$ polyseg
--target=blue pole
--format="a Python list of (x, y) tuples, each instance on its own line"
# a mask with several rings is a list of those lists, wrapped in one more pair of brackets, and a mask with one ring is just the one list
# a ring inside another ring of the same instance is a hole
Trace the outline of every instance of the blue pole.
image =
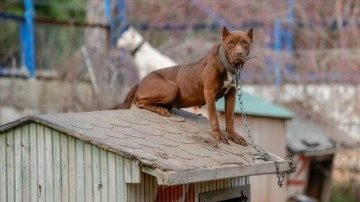
[(110, 29), (110, 45), (113, 46), (114, 46), (113, 40), (114, 36), (114, 20), (112, 19), (111, 8), (111, 0), (104, 0), (104, 12), (106, 20), (106, 21), (109, 25)]
[(111, 0), (104, 0), (104, 12), (107, 23), (109, 23), (111, 19), (112, 15), (111, 14)]
[(282, 31), (281, 22), (279, 19), (276, 19), (274, 23), (274, 48), (273, 46), (276, 56), (275, 63), (273, 69), (274, 67), (275, 84), (280, 85), (282, 81), (281, 71), (282, 67), (281, 69), (280, 53), (282, 48), (282, 42), (281, 38), (282, 34), (281, 29)]
[[(293, 53), (293, 35), (294, 17), (294, 0), (288, 0), (288, 4), (289, 10), (287, 17), (287, 21), (288, 21), (287, 25), (286, 40), (286, 49), (290, 56), (291, 55), (292, 57)], [(288, 64), (287, 68), (288, 72), (293, 74), (295, 72), (294, 65), (292, 64)]]
[(286, 40), (286, 47), (287, 51), (288, 51), (292, 53), (293, 51), (293, 33), (294, 15), (294, 0), (288, 0), (289, 14), (288, 12), (287, 18), (288, 22), (287, 27), (288, 27), (287, 31)]
[(25, 20), (21, 23), (20, 31), (22, 63), (27, 69), (29, 73), (30, 78), (35, 78), (35, 53), (34, 48), (35, 44), (34, 39), (34, 25), (33, 21), (34, 15), (34, 10), (32, 0), (25, 0), (24, 3), (25, 10), (24, 17)]
[(104, 0), (104, 5), (105, 15), (107, 22), (110, 26), (110, 42), (112, 47), (116, 46), (116, 41), (118, 37), (120, 37), (123, 32), (128, 24), (127, 18), (126, 15), (126, 10), (125, 1), (123, 0), (117, 0), (115, 6), (115, 15), (114, 17), (111, 13), (111, 0)]
[(117, 0), (116, 11), (117, 15), (115, 19), (116, 29), (117, 27), (117, 29), (113, 31), (117, 33), (114, 33), (114, 43), (116, 43), (116, 39), (121, 36), (121, 34), (125, 31), (127, 26), (128, 26), (128, 21), (126, 15), (126, 4), (124, 0)]

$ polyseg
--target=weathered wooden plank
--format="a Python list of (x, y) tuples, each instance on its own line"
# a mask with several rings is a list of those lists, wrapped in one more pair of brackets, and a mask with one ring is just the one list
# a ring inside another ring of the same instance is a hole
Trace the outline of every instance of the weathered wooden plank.
[(69, 173), (68, 185), (69, 189), (69, 201), (76, 201), (76, 183), (77, 179), (76, 166), (76, 147), (75, 138), (71, 137), (68, 137), (68, 155), (69, 161), (68, 159)]
[(61, 180), (62, 184), (61, 185), (61, 197), (62, 201), (69, 201), (69, 171), (68, 152), (68, 136), (63, 133), (60, 133), (60, 148), (61, 168), (61, 172), (62, 176)]
[(107, 151), (100, 149), (100, 174), (102, 187), (101, 190), (101, 200), (104, 201), (110, 201), (108, 200), (109, 194), (109, 189), (108, 180), (109, 182), (108, 175), (108, 164)]
[(145, 199), (141, 196), (140, 191), (140, 187), (141, 187), (140, 183), (136, 183), (136, 184), (133, 183), (135, 190), (135, 197), (136, 197), (135, 201), (142, 201)]
[(28, 124), (24, 124), (21, 129), (22, 147), (21, 146), (22, 152), (21, 150), (22, 156), (22, 182), (23, 186), (22, 189), (22, 193), (23, 201), (25, 200), (29, 200), (30, 198), (30, 161), (29, 163), (30, 157), (30, 151), (29, 132), (29, 126)]
[(15, 170), (14, 168), (15, 174), (15, 201), (22, 201), (22, 167), (21, 150), (22, 144), (21, 131), (21, 127), (16, 127), (14, 130), (14, 152)]
[(129, 183), (125, 186), (127, 186), (127, 200), (125, 201), (130, 202), (135, 201), (135, 195), (133, 191), (133, 185), (135, 184)]
[(144, 179), (145, 175), (144, 177), (145, 173), (141, 173), (141, 179), (142, 179), (139, 185), (140, 187), (140, 194), (139, 194), (142, 198), (144, 201), (148, 196), (145, 195), (145, 190), (144, 183), (145, 185)]
[(45, 138), (45, 151), (44, 149), (45, 155), (45, 181), (46, 185), (45, 186), (46, 195), (45, 200), (48, 201), (52, 201), (54, 200), (53, 193), (54, 178), (53, 173), (53, 160), (52, 141), (52, 137), (51, 128), (47, 127), (44, 128)]
[(84, 151), (85, 169), (85, 201), (89, 202), (93, 201), (92, 192), (93, 192), (93, 188), (92, 171), (93, 173), (92, 166), (92, 159), (91, 144), (85, 143), (84, 146)]
[(148, 175), (151, 180), (152, 181), (148, 184), (150, 184), (150, 188), (149, 193), (150, 191), (150, 197), (148, 197), (152, 200), (150, 201), (154, 201), (157, 193), (157, 190), (158, 186), (156, 178), (150, 175)]
[(131, 182), (134, 183), (140, 183), (141, 181), (141, 171), (139, 166), (138, 166), (136, 161), (134, 160), (132, 160), (131, 163)]
[(54, 194), (54, 201), (61, 201), (61, 188), (62, 180), (61, 161), (61, 157), (60, 136), (59, 131), (55, 130), (52, 130), (52, 140), (53, 150), (52, 154), (53, 164), (53, 170), (54, 188), (53, 186)]
[(124, 162), (125, 174), (125, 182), (127, 183), (131, 183), (132, 181), (132, 171), (131, 166), (132, 164), (130, 159), (126, 158), (124, 158)]
[[(194, 186), (195, 192), (195, 196), (194, 201), (198, 201), (198, 196), (200, 192), (200, 183), (195, 183)], [(186, 189), (186, 186), (185, 185), (181, 186), (184, 188), (182, 189)], [(184, 197), (184, 193), (182, 197), (183, 198)], [(184, 199), (181, 200), (183, 201)]]
[(38, 160), (37, 147), (38, 149), (37, 140), (37, 127), (36, 123), (30, 123), (29, 128), (29, 138), (30, 146), (29, 144), (30, 156), (30, 184), (29, 182), (30, 190), (30, 201), (34, 202), (37, 201), (38, 195), (38, 164)]
[(3, 186), (0, 186), (0, 201), (7, 201), (7, 186), (5, 186), (7, 184), (7, 178), (6, 180), (7, 174), (7, 168), (6, 170), (7, 164), (7, 150), (6, 137), (6, 133), (4, 132), (0, 132), (0, 173), (0, 185), (5, 185)]
[(98, 147), (94, 145), (92, 145), (92, 157), (93, 171), (92, 176), (93, 174), (93, 201), (101, 201), (101, 189), (102, 187), (100, 173), (100, 151)]
[[(244, 165), (237, 165), (235, 164), (225, 165), (221, 167), (204, 169), (200, 169), (185, 171), (176, 172), (174, 171), (164, 171), (147, 167), (142, 167), (142, 171), (157, 177), (158, 183), (160, 185), (170, 185), (190, 183), (204, 181), (206, 181), (210, 179), (214, 180), (228, 178), (265, 174), (269, 174), (276, 173), (276, 167), (274, 161), (268, 161), (270, 162), (256, 163)], [(290, 167), (287, 161), (279, 159), (277, 159), (279, 166), (279, 171), (287, 171)], [(231, 182), (231, 186), (235, 186), (235, 181)]]
[(117, 200), (116, 187), (116, 165), (115, 154), (111, 152), (108, 152), (108, 175), (109, 183), (108, 181), (109, 196), (108, 200), (111, 201), (115, 202)]
[(224, 187), (224, 179), (221, 179), (220, 182), (220, 187), (218, 188), (223, 189)]
[(38, 158), (37, 156), (38, 162), (37, 161), (38, 179), (38, 186), (37, 184), (38, 190), (37, 189), (38, 196), (38, 201), (45, 202), (46, 200), (46, 194), (45, 189), (46, 191), (45, 174), (45, 137), (44, 126), (40, 124), (37, 124), (37, 152)]
[(142, 179), (143, 179), (142, 183), (141, 183), (144, 187), (144, 196), (148, 197), (147, 198), (146, 201), (154, 201), (154, 199), (151, 199), (150, 192), (150, 182), (151, 184), (150, 180), (152, 179), (150, 179), (148, 174), (144, 173), (142, 174), (144, 175)]
[(117, 196), (117, 201), (122, 202), (126, 200), (126, 189), (125, 176), (125, 172), (124, 157), (120, 156), (121, 155), (116, 155), (116, 184), (117, 192), (116, 190)]
[(140, 183), (141, 179), (141, 170), (139, 166), (137, 165), (136, 161), (126, 158), (124, 158), (125, 168), (125, 182), (128, 183)]
[(84, 185), (85, 180), (84, 171), (85, 171), (84, 166), (84, 144), (82, 141), (78, 140), (76, 140), (76, 183), (76, 201), (79, 202), (84, 202), (85, 200), (85, 183)]
[(14, 131), (12, 130), (8, 130), (6, 136), (7, 152), (6, 150), (7, 156), (7, 197), (7, 201), (15, 201), (15, 188), (14, 169)]

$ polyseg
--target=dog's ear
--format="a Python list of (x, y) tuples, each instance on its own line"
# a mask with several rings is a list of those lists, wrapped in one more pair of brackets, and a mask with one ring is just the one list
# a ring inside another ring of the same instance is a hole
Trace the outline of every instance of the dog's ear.
[(229, 31), (225, 26), (223, 26), (222, 37), (223, 40), (227, 37), (230, 32)]
[(247, 34), (251, 40), (252, 43), (253, 41), (253, 28), (250, 28), (247, 33)]

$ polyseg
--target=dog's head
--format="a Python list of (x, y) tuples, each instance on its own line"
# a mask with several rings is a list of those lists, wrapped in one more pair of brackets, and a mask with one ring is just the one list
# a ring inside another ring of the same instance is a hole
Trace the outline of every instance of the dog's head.
[(239, 31), (231, 31), (231, 32), (225, 27), (223, 27), (222, 37), (222, 41), (224, 49), (225, 55), (232, 66), (236, 68), (240, 67), (240, 65), (245, 63), (250, 52), (250, 45), (253, 41), (253, 28), (250, 28), (247, 32)]
[(136, 48), (139, 43), (143, 40), (143, 38), (132, 26), (128, 26), (127, 29), (124, 30), (119, 38), (118, 37), (117, 44), (118, 48), (125, 48), (129, 50), (132, 50)]

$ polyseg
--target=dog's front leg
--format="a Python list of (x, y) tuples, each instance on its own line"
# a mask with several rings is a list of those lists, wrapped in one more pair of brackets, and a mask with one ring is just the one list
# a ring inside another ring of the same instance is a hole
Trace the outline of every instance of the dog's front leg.
[(212, 134), (215, 139), (220, 141), (224, 143), (228, 143), (226, 138), (225, 136), (220, 130), (215, 104), (215, 96), (216, 92), (212, 90), (210, 90), (204, 89), (204, 93), (207, 106), (212, 130)]
[(229, 134), (231, 140), (238, 144), (245, 146), (247, 145), (247, 144), (244, 138), (239, 135), (234, 129), (234, 112), (236, 100), (235, 99), (236, 95), (236, 91), (235, 88), (232, 88), (225, 96), (225, 112), (226, 126), (226, 130)]

